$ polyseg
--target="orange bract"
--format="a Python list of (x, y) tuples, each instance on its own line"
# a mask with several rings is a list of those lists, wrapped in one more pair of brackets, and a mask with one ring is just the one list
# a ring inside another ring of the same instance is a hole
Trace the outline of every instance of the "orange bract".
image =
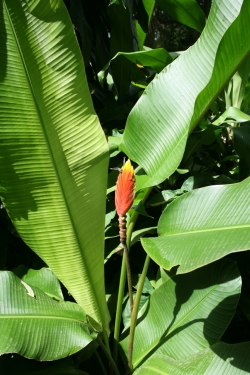
[(117, 180), (115, 196), (115, 202), (116, 210), (118, 215), (125, 215), (128, 211), (130, 208), (133, 202), (135, 193), (135, 179), (133, 166), (131, 164), (130, 160), (128, 159), (126, 163), (123, 166)]

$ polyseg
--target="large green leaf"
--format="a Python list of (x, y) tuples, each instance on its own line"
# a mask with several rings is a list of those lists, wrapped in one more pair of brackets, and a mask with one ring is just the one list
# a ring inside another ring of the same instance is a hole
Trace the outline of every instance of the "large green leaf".
[(250, 30), (249, 26), (250, 8), (247, 0), (214, 0), (209, 18), (203, 33), (197, 42), (171, 64), (166, 67), (148, 86), (128, 117), (121, 149), (126, 152), (129, 157), (143, 167), (150, 177), (146, 186), (158, 184), (174, 172), (182, 158), (188, 134), (202, 117), (228, 80), (250, 52)]
[(11, 272), (3, 271), (0, 274), (0, 328), (1, 333), (0, 348), (0, 354), (16, 352), (28, 358), (33, 358), (37, 360), (53, 360), (65, 357), (76, 352), (91, 342), (92, 340), (89, 329), (85, 323), (86, 317), (81, 307), (75, 303), (67, 302), (58, 302), (49, 297), (38, 288), (34, 287), (31, 288), (34, 297), (30, 295), (30, 287), (26, 284), (21, 284), (21, 280)]
[(240, 375), (249, 374), (250, 370), (250, 356), (249, 358), (250, 343), (246, 342), (232, 345), (221, 342), (194, 355), (182, 360), (176, 361), (164, 355), (157, 354), (144, 363), (134, 374), (135, 375), (194, 375), (220, 375), (224, 374), (231, 375)]
[(159, 237), (142, 239), (142, 243), (144, 248), (153, 260), (164, 268), (169, 269), (179, 264), (178, 273), (188, 272), (223, 257), (232, 252), (247, 250), (250, 248), (250, 177), (240, 183), (229, 185), (210, 186), (192, 191), (178, 198), (166, 208), (159, 221), (158, 230)]
[[(165, 354), (174, 359), (179, 359), (188, 356), (205, 348), (217, 342), (220, 338), (233, 316), (240, 296), (241, 279), (235, 263), (229, 260), (224, 260), (187, 274), (179, 275), (172, 280), (170, 278), (156, 289), (151, 296), (145, 318), (141, 317), (136, 327), (134, 343), (133, 358), (134, 367), (136, 367), (148, 357), (157, 353)], [(128, 336), (120, 342), (124, 351), (127, 352), (128, 340)]]
[(97, 329), (108, 328), (109, 317), (105, 300), (103, 264), (103, 256), (105, 201), (108, 152), (106, 141), (93, 107), (87, 83), (81, 55), (68, 14), (62, 1), (22, 0), (6, 0), (1, 3), (0, 30), (1, 47), (0, 55), (0, 160), (1, 196), (8, 213), (18, 232), (24, 240), (50, 267), (56, 275), (65, 285), (87, 314), (96, 324)]

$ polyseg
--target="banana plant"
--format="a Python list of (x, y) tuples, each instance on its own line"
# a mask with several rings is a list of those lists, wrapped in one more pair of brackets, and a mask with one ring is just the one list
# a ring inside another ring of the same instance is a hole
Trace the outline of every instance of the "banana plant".
[[(105, 294), (104, 271), (104, 238), (105, 210), (109, 155), (108, 144), (93, 106), (80, 50), (69, 15), (62, 0), (2, 0), (0, 11), (0, 196), (6, 210), (19, 236), (48, 266), (50, 270), (38, 272), (0, 271), (0, 323), (2, 335), (0, 347), (0, 354), (16, 352), (26, 357), (44, 361), (63, 358), (92, 345), (95, 352), (97, 341), (116, 375), (120, 375), (128, 365), (130, 373), (147, 374), (183, 373), (182, 368), (198, 368), (197, 374), (205, 374), (213, 365), (224, 366), (221, 359), (249, 349), (249, 343), (233, 346), (220, 343), (220, 339), (231, 321), (240, 298), (241, 278), (235, 262), (230, 259), (220, 259), (231, 253), (249, 248), (248, 236), (250, 227), (248, 209), (241, 215), (248, 203), (249, 178), (232, 186), (211, 186), (185, 194), (170, 204), (162, 214), (157, 227), (159, 237), (144, 238), (141, 243), (147, 254), (135, 298), (132, 302), (131, 319), (120, 337), (120, 323), (125, 275), (123, 262), (117, 304), (114, 339), (114, 348), (118, 346), (125, 364), (118, 368), (117, 352), (112, 359), (109, 341), (110, 329), (110, 317)], [(155, 185), (162, 183), (174, 173), (182, 159), (188, 138), (208, 109), (238, 68), (247, 59), (250, 50), (249, 7), (247, 0), (215, 0), (205, 27), (196, 43), (167, 66), (152, 80), (129, 114), (120, 149), (148, 175), (137, 174), (137, 208), (130, 210), (127, 240), (129, 244), (139, 213), (146, 213), (141, 208)], [(120, 68), (125, 54), (129, 55), (129, 64), (137, 63), (138, 56), (119, 49), (120, 36), (113, 34), (116, 48), (112, 47), (120, 59), (115, 65), (114, 84), (118, 85), (118, 101), (122, 105), (126, 98), (130, 77), (127, 73), (125, 86)], [(137, 316), (150, 258), (161, 267), (161, 275), (153, 291)], [(241, 374), (250, 365), (244, 356), (239, 356), (235, 366), (225, 360), (225, 370), (235, 375)], [(118, 21), (111, 18), (120, 15), (115, 5), (126, 15), (126, 28), (131, 22), (129, 12), (121, 3), (112, 2), (108, 12), (113, 29)], [(76, 302), (64, 302), (58, 280), (64, 285)], [(177, 274), (171, 277), (162, 270), (179, 266)], [(198, 29), (202, 29), (204, 22), (203, 14)], [(119, 24), (119, 33), (124, 33)]]

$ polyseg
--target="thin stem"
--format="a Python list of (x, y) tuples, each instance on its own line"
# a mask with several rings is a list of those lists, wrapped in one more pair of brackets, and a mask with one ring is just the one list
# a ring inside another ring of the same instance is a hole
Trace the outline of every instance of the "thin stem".
[[(119, 338), (120, 334), (120, 330), (122, 311), (122, 307), (124, 292), (126, 281), (126, 256), (124, 251), (121, 269), (120, 280), (118, 294), (118, 298), (117, 302), (115, 322), (114, 333), (113, 356), (115, 362), (117, 363), (118, 351)], [(138, 217), (139, 213), (135, 211), (128, 225), (127, 232), (127, 240), (126, 242), (128, 251), (129, 253), (130, 248), (130, 244), (133, 230)], [(154, 187), (150, 187), (144, 197), (142, 201), (143, 205), (150, 194), (153, 188)]]
[(147, 254), (146, 258), (141, 276), (139, 280), (139, 281), (135, 298), (134, 303), (134, 305), (131, 317), (130, 328), (129, 338), (128, 349), (128, 367), (131, 373), (132, 373), (133, 369), (132, 361), (133, 349), (134, 337), (136, 325), (137, 317), (139, 306), (140, 301), (143, 288), (150, 260), (150, 258)]
[[(126, 255), (124, 251), (123, 256), (121, 270), (119, 287), (116, 311), (115, 322), (114, 333), (113, 354), (114, 361), (117, 363), (118, 353), (118, 348), (120, 332), (121, 319), (122, 315), (122, 308), (124, 292), (126, 281)], [(134, 220), (129, 223), (127, 230), (127, 241), (126, 241), (128, 253), (129, 253), (130, 247), (130, 243), (133, 230), (138, 214), (136, 211), (133, 218)]]
[(110, 364), (110, 365), (114, 371), (114, 372), (116, 375), (120, 375), (120, 373), (110, 353), (107, 349), (102, 340), (98, 337), (97, 340), (103, 352), (108, 359)]
[(103, 363), (100, 356), (99, 355), (97, 351), (94, 352), (96, 353), (94, 353), (100, 366), (102, 371), (104, 375), (108, 375)]
[(131, 271), (129, 257), (128, 249), (125, 242), (122, 242), (122, 243), (124, 250), (126, 261), (127, 278), (128, 286), (128, 291), (130, 303), (130, 313), (132, 316), (133, 306), (133, 299), (132, 282)]
[(126, 256), (124, 251), (123, 256), (121, 270), (119, 287), (118, 291), (118, 295), (116, 311), (115, 322), (114, 333), (113, 354), (114, 361), (117, 363), (118, 353), (118, 347), (120, 332), (120, 328), (122, 312), (122, 308), (123, 298), (126, 280)]

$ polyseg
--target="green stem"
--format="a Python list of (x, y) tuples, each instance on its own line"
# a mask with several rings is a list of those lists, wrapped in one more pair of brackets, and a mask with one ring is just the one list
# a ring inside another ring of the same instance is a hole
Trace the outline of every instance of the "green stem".
[(97, 352), (96, 350), (95, 353), (94, 353), (100, 366), (102, 371), (104, 375), (108, 375), (105, 368), (103, 363), (98, 353)]
[(122, 264), (121, 268), (120, 281), (119, 286), (117, 303), (115, 321), (114, 334), (113, 353), (113, 357), (116, 363), (117, 363), (118, 353), (118, 347), (120, 332), (120, 328), (122, 312), (122, 308), (123, 298), (126, 280), (126, 256), (124, 252), (123, 254)]
[[(118, 348), (120, 332), (121, 319), (122, 315), (122, 308), (124, 292), (126, 281), (126, 255), (124, 251), (123, 256), (121, 270), (119, 288), (118, 293), (118, 297), (116, 311), (115, 322), (114, 333), (113, 354), (114, 361), (117, 363), (118, 353)], [(131, 235), (132, 237), (132, 232), (135, 224), (135, 220), (132, 221), (134, 222), (131, 221), (127, 229), (127, 248), (129, 254)], [(136, 219), (138, 217), (138, 213), (134, 213), (137, 214)]]
[(132, 361), (133, 349), (134, 337), (138, 311), (142, 292), (146, 276), (147, 273), (150, 260), (150, 258), (147, 254), (146, 258), (141, 276), (139, 280), (139, 281), (135, 298), (134, 303), (133, 309), (131, 317), (130, 328), (129, 338), (128, 349), (128, 367), (131, 373), (132, 373), (133, 369)]
[[(119, 342), (120, 330), (122, 312), (122, 308), (124, 292), (126, 281), (126, 256), (124, 251), (121, 270), (119, 287), (118, 294), (118, 298), (117, 302), (115, 322), (114, 333), (113, 356), (115, 362), (117, 363), (118, 353), (118, 346)], [(128, 251), (129, 253), (132, 233), (139, 214), (139, 213), (135, 211), (129, 223), (127, 230), (127, 240), (126, 242)], [(143, 205), (151, 192), (153, 188), (154, 187), (149, 187), (142, 201)]]
[(116, 375), (120, 375), (120, 373), (111, 355), (109, 350), (106, 347), (102, 340), (98, 337), (97, 340), (103, 352), (108, 359), (108, 360), (110, 364), (110, 365), (114, 371), (114, 372)]
[(127, 278), (128, 286), (128, 291), (130, 303), (130, 314), (132, 314), (133, 308), (133, 299), (132, 282), (131, 271), (129, 257), (128, 249), (125, 242), (122, 242), (122, 243), (124, 250), (126, 261)]

